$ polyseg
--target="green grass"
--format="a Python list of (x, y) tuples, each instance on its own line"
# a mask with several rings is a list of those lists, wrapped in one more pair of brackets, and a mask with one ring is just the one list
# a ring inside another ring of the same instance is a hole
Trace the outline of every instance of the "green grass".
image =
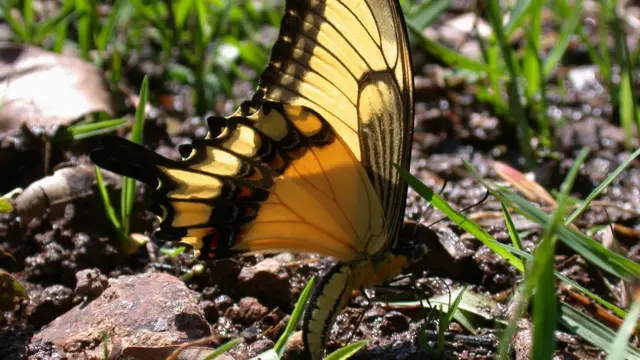
[[(640, 276), (640, 265), (612, 251), (593, 239), (565, 226), (574, 220), (594, 198), (622, 172), (640, 152), (636, 151), (598, 187), (592, 192), (578, 209), (571, 214), (566, 213), (570, 190), (580, 167), (587, 155), (587, 151), (582, 150), (564, 182), (556, 199), (558, 204), (551, 216), (523, 198), (480, 178), (472, 167), (467, 167), (481, 183), (489, 189), (494, 196), (502, 202), (506, 225), (514, 246), (499, 243), (473, 221), (456, 211), (443, 199), (403, 169), (399, 169), (402, 176), (419, 194), (452, 221), (490, 248), (507, 262), (523, 273), (524, 277), (518, 290), (520, 299), (501, 340), (499, 351), (501, 358), (507, 358), (508, 345), (515, 332), (517, 321), (523, 317), (528, 304), (532, 301), (533, 307), (531, 316), (534, 330), (532, 359), (549, 359), (555, 349), (554, 331), (558, 322), (586, 340), (608, 352), (615, 354), (626, 353), (633, 358), (640, 355), (638, 350), (627, 345), (630, 332), (629, 325), (622, 327), (614, 343), (612, 332), (604, 329), (604, 325), (596, 326), (597, 321), (581, 313), (569, 312), (571, 307), (563, 302), (557, 307), (555, 280), (563, 281), (622, 318), (628, 317), (635, 320), (626, 320), (634, 324), (638, 314), (637, 305), (633, 305), (629, 313), (608, 302), (553, 270), (553, 264), (556, 242), (560, 240), (593, 265), (606, 272), (622, 280), (630, 280)], [(544, 229), (540, 236), (538, 245), (532, 256), (522, 250), (521, 241), (511, 219), (509, 208), (537, 223)]]
[[(121, 190), (120, 211), (118, 216), (115, 209), (110, 200), (107, 187), (103, 180), (100, 170), (97, 166), (95, 173), (100, 194), (102, 199), (106, 214), (115, 231), (122, 248), (126, 251), (131, 251), (137, 248), (136, 244), (130, 238), (130, 221), (131, 213), (135, 199), (136, 180), (124, 176)], [(142, 83), (139, 97), (139, 101), (135, 116), (135, 120), (132, 128), (130, 140), (135, 143), (142, 144), (145, 118), (145, 109), (147, 102), (149, 91), (149, 85), (148, 78), (145, 76)]]
[[(0, 15), (9, 25), (14, 41), (47, 47), (59, 53), (65, 44), (75, 46), (83, 58), (108, 68), (113, 86), (117, 86), (122, 78), (122, 65), (129, 55), (141, 51), (146, 42), (160, 47), (159, 61), (167, 81), (190, 87), (194, 92), (194, 104), (198, 114), (210, 111), (219, 93), (231, 98), (234, 77), (256, 82), (256, 76), (265, 66), (269, 56), (269, 44), (259, 43), (265, 25), (278, 27), (281, 16), (282, 4), (274, 6), (265, 3), (192, 0), (156, 2), (116, 0), (107, 15), (101, 15), (95, 2), (83, 0), (63, 0), (58, 14), (48, 19), (37, 19), (30, 0), (8, 0), (0, 3)], [(626, 36), (620, 16), (616, 13), (615, 0), (600, 0), (600, 33), (597, 39), (590, 39), (581, 20), (583, 0), (567, 1), (519, 0), (511, 7), (503, 7), (496, 1), (489, 1), (483, 14), (494, 32), (488, 39), (478, 39), (483, 50), (481, 58), (469, 58), (424, 36), (424, 29), (436, 22), (451, 5), (451, 0), (433, 0), (429, 1), (401, 0), (413, 46), (435, 57), (451, 68), (477, 73), (478, 99), (489, 103), (516, 131), (520, 150), (529, 169), (535, 166), (538, 151), (552, 149), (555, 125), (547, 116), (547, 84), (562, 61), (572, 37), (581, 39), (593, 63), (597, 64), (615, 107), (629, 147), (640, 119), (631, 71), (637, 66), (640, 52), (630, 53), (625, 40)], [(543, 35), (542, 10), (551, 10), (558, 35), (551, 49), (541, 50)], [(518, 33), (526, 34), (520, 51), (515, 51), (514, 40)], [(613, 66), (621, 68), (620, 81), (614, 81)], [(509, 13), (509, 22), (503, 22), (503, 15)], [(252, 69), (255, 74), (248, 74), (246, 68)]]

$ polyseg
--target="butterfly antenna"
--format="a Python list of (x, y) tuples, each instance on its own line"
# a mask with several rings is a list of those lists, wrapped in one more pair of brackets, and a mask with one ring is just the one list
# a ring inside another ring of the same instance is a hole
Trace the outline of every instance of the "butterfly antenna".
[[(431, 205), (430, 202), (419, 218), (417, 226), (414, 227), (414, 230), (413, 235), (415, 236), (416, 233), (418, 228), (422, 223), (423, 218), (424, 218), (426, 213), (431, 209)], [(440, 195), (442, 195), (448, 183), (446, 179), (445, 179), (443, 185), (438, 193)]]
[[(487, 190), (485, 194), (481, 200), (476, 203), (465, 208), (459, 212), (463, 213), (485, 202), (488, 198), (490, 194), (489, 190)], [(427, 226), (428, 227), (430, 227), (446, 219), (448, 217), (443, 217)]]

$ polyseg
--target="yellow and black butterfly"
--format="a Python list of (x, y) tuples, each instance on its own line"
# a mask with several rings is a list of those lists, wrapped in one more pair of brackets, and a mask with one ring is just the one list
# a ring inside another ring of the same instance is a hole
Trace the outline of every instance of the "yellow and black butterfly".
[(392, 164), (408, 168), (413, 127), (413, 78), (404, 18), (397, 0), (287, 0), (279, 37), (273, 48), (269, 64), (261, 76), (256, 94), (231, 116), (208, 118), (210, 132), (206, 138), (181, 147), (182, 161), (169, 160), (145, 148), (116, 137), (103, 138), (103, 147), (92, 152), (91, 158), (98, 165), (154, 186), (157, 211), (162, 220), (156, 237), (190, 243), (201, 259), (217, 259), (238, 254), (284, 250), (319, 254), (336, 258), (338, 262), (321, 281), (312, 296), (303, 323), (305, 348), (315, 358), (321, 357), (337, 315), (346, 305), (353, 290), (377, 285), (398, 275), (406, 264), (423, 253), (419, 244), (397, 241), (403, 219), (407, 188)]

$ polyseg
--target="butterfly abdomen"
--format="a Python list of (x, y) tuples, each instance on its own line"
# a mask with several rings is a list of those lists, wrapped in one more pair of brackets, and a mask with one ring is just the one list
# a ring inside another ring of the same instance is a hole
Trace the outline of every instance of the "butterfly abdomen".
[(306, 310), (303, 322), (304, 342), (306, 351), (310, 354), (311, 358), (316, 359), (322, 358), (333, 325), (340, 311), (347, 305), (353, 290), (367, 288), (385, 283), (389, 281), (401, 273), (408, 261), (407, 256), (396, 255), (390, 252), (386, 252), (375, 259), (368, 258), (346, 263), (338, 263), (324, 276), (315, 289), (309, 301), (309, 305)]

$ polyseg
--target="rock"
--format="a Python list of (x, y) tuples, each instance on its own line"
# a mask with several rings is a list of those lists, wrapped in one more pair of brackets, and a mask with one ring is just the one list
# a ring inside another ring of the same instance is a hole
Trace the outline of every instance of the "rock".
[(574, 88), (578, 91), (585, 91), (596, 88), (599, 86), (601, 86), (598, 80), (598, 65), (590, 65), (588, 66), (581, 66), (572, 68), (568, 73), (568, 78)]
[(85, 269), (76, 273), (76, 281), (77, 279), (76, 287), (74, 291), (75, 295), (79, 297), (85, 297), (94, 298), (100, 295), (108, 286), (109, 282), (106, 276), (100, 273), (100, 269)]
[(261, 339), (263, 340), (258, 340), (252, 343), (248, 346), (247, 356), (252, 357), (258, 356), (259, 355), (273, 348), (275, 344), (274, 343), (273, 341), (266, 339)]
[(269, 309), (263, 305), (255, 298), (249, 297), (245, 297), (239, 301), (238, 305), (230, 307), (224, 315), (235, 321), (248, 325), (249, 325), (262, 319), (269, 311)]
[(244, 267), (241, 271), (238, 277), (239, 283), (237, 287), (239, 296), (249, 296), (259, 298), (266, 304), (273, 306), (277, 306), (284, 307), (290, 305), (292, 296), (290, 291), (289, 282), (289, 275), (278, 259), (273, 258), (269, 258), (260, 262), (253, 266)]
[(37, 328), (45, 325), (73, 307), (73, 291), (69, 288), (62, 285), (53, 285), (46, 288), (41, 292), (36, 292), (30, 293), (30, 301), (28, 310), (28, 323)]
[(206, 320), (210, 323), (216, 323), (219, 317), (219, 313), (217, 308), (216, 307), (214, 302), (209, 300), (202, 300), (199, 304), (205, 316)]
[(269, 309), (260, 303), (256, 298), (247, 297), (240, 300), (238, 304), (240, 309), (241, 317), (244, 323), (250, 324), (260, 320), (269, 313)]
[(214, 299), (214, 304), (216, 308), (220, 313), (224, 313), (228, 308), (234, 305), (234, 300), (230, 297), (227, 295), (221, 295)]
[(132, 276), (124, 276), (109, 280), (109, 286), (100, 296), (90, 303), (77, 306), (57, 319), (34, 335), (33, 341), (48, 341), (53, 343), (59, 351), (63, 352), (70, 358), (102, 359), (103, 346), (101, 341), (106, 333), (108, 339), (109, 349), (113, 357), (117, 358), (123, 349), (132, 346), (164, 346), (173, 345), (204, 337), (211, 333), (198, 304), (196, 294), (187, 288), (184, 283), (172, 275), (161, 273), (146, 273)]
[[(559, 151), (566, 153), (573, 151), (577, 152), (583, 148), (586, 147), (593, 151), (608, 149), (618, 151), (623, 150), (624, 138), (624, 134), (622, 129), (600, 118), (591, 117), (587, 117), (578, 121), (568, 121), (561, 127), (557, 131), (557, 136), (555, 142)], [(634, 140), (634, 147), (638, 146), (636, 140)]]
[(387, 336), (404, 331), (406, 331), (409, 327), (409, 322), (408, 318), (404, 315), (396, 311), (392, 311), (386, 314), (385, 314), (382, 322), (380, 326), (381, 333)]
[(304, 346), (302, 334), (302, 331), (295, 331), (291, 336), (289, 340), (285, 346), (285, 350), (282, 357), (282, 360), (304, 359)]

